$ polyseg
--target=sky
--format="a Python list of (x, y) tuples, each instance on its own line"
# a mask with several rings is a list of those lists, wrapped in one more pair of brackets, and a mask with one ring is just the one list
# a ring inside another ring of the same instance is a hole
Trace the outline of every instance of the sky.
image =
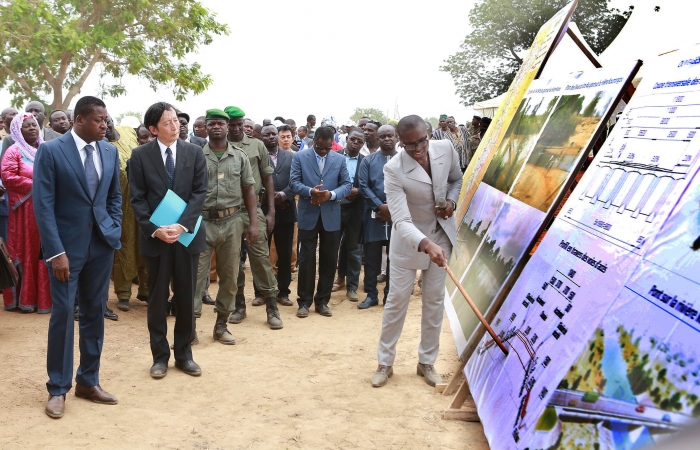
[[(380, 109), (392, 119), (396, 104), (400, 116), (415, 114), (427, 117), (443, 114), (453, 115), (462, 123), (471, 118), (471, 109), (460, 104), (451, 76), (438, 69), (448, 56), (458, 51), (460, 44), (469, 31), (468, 14), (476, 0), (446, 0), (439, 3), (411, 0), (354, 1), (270, 0), (266, 2), (243, 0), (200, 0), (204, 5), (217, 14), (217, 20), (228, 24), (231, 30), (230, 36), (216, 36), (213, 43), (188, 56), (187, 60), (201, 63), (204, 72), (213, 76), (213, 83), (207, 91), (178, 103), (168, 88), (153, 92), (147, 83), (135, 77), (123, 78), (128, 94), (115, 98), (103, 98), (112, 117), (128, 111), (144, 111), (155, 101), (168, 101), (194, 118), (211, 108), (223, 108), (230, 105), (239, 107), (256, 122), (277, 116), (294, 119), (298, 125), (304, 124), (308, 114), (315, 114), (318, 120), (331, 115), (340, 123), (347, 121), (356, 107)], [(96, 94), (98, 83), (98, 73), (92, 73), (80, 95)], [(0, 105), (9, 105), (11, 96), (3, 89), (0, 93)]]

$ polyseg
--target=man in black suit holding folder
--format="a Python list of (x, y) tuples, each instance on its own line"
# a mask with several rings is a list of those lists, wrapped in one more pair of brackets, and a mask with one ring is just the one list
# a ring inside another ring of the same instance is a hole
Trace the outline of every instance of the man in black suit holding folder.
[[(168, 103), (160, 102), (150, 106), (144, 117), (144, 124), (157, 139), (134, 150), (130, 160), (130, 179), (131, 203), (142, 234), (139, 240), (141, 254), (145, 257), (149, 278), (148, 282), (149, 298), (147, 320), (154, 363), (150, 371), (152, 378), (163, 378), (167, 372), (170, 350), (166, 339), (169, 289), (171, 280), (176, 301), (176, 321), (174, 331), (174, 345), (175, 367), (190, 375), (201, 376), (201, 368), (193, 361), (191, 345), (194, 335), (194, 300), (199, 253), (206, 248), (204, 223), (195, 231), (196, 224), (202, 212), (207, 192), (208, 180), (207, 165), (200, 147), (178, 139), (180, 126), (175, 108)], [(186, 202), (187, 206), (177, 223), (159, 227), (150, 222), (150, 217), (170, 189)], [(181, 233), (193, 233), (197, 233), (187, 248), (177, 241)]]

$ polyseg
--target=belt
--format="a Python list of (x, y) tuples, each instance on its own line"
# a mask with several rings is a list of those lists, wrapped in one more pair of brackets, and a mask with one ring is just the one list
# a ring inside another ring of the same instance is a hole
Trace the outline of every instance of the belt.
[(215, 220), (224, 218), (229, 216), (235, 213), (241, 209), (239, 206), (235, 206), (221, 210), (215, 210), (203, 211), (203, 218), (207, 220)]

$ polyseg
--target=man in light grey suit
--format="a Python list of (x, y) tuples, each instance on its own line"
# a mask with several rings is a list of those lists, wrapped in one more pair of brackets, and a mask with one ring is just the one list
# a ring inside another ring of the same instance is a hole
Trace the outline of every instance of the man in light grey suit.
[(444, 305), (444, 292), (446, 273), (443, 267), (447, 264), (456, 241), (456, 228), (452, 216), (460, 192), (462, 181), (459, 158), (450, 141), (429, 141), (424, 120), (420, 116), (412, 115), (402, 118), (398, 125), (398, 134), (405, 150), (384, 165), (384, 183), (387, 201), (393, 224), (392, 238), (390, 242), (391, 284), (383, 315), (382, 329), (378, 349), (379, 366), (371, 381), (374, 387), (383, 386), (392, 375), (397, 343), (403, 327), (417, 270), (421, 270), (423, 275), (422, 295), (421, 341), (419, 346), (418, 375), (424, 376), (426, 383), (432, 386), (442, 381), (433, 365), (437, 358)]

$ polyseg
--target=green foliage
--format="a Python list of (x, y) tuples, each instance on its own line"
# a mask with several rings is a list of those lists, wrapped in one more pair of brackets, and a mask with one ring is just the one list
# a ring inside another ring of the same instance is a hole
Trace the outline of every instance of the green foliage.
[(699, 403), (697, 404), (696, 404), (692, 411), (692, 416), (695, 417), (700, 417), (700, 403)]
[(551, 406), (547, 406), (542, 414), (538, 419), (535, 429), (538, 431), (551, 431), (555, 427), (558, 422), (558, 417), (557, 412), (555, 407)]
[(435, 117), (431, 117), (427, 118), (424, 118), (424, 120), (428, 122), (432, 125), (433, 129), (436, 129), (439, 125), (439, 119)]
[(661, 382), (665, 381), (667, 370), (668, 369), (664, 368), (659, 371), (657, 378), (657, 380)]
[(16, 0), (0, 2), (0, 16), (4, 24), (0, 29), (0, 88), (8, 88), (16, 106), (28, 100), (52, 97), (47, 103), (54, 109), (65, 109), (79, 92), (92, 71), (99, 71), (101, 90), (100, 95), (118, 96), (126, 94), (126, 88), (120, 80), (124, 75), (134, 75), (142, 79), (154, 90), (160, 86), (170, 86), (177, 100), (182, 100), (190, 93), (201, 93), (210, 86), (212, 78), (202, 72), (199, 64), (183, 60), (201, 46), (211, 44), (214, 35), (229, 34), (228, 26), (217, 22), (214, 14), (195, 0)]
[(361, 118), (365, 116), (369, 117), (371, 119), (376, 120), (384, 124), (388, 124), (388, 119), (384, 113), (378, 109), (374, 108), (359, 108), (358, 106), (350, 117), (350, 119), (356, 122)]
[(126, 111), (128, 112), (121, 113), (114, 118), (114, 123), (118, 125), (119, 125), (122, 120), (123, 119), (128, 116), (132, 116), (138, 118), (142, 123), (143, 121), (143, 113), (138, 111)]
[[(440, 69), (448, 73), (452, 76), (462, 103), (467, 106), (475, 102), (489, 99), (506, 92), (522, 62), (523, 57), (533, 42), (539, 28), (571, 0), (481, 0), (470, 10), (469, 19), (471, 31), (460, 45), (461, 50), (448, 58)], [(609, 9), (608, 4), (610, 0), (580, 0), (572, 18), (593, 50), (599, 54), (612, 42), (624, 25), (632, 10), (622, 13), (616, 9)]]
[(653, 379), (647, 370), (646, 372), (643, 365), (636, 365), (633, 369), (628, 372), (628, 378), (633, 395), (639, 395), (647, 391), (651, 387), (653, 383)]
[(580, 122), (579, 116), (585, 97), (573, 94), (572, 96), (563, 96), (558, 104), (556, 109), (552, 114), (547, 125), (544, 129), (538, 141), (538, 146), (551, 147), (563, 146), (567, 144), (570, 138), (574, 135), (576, 127)]

